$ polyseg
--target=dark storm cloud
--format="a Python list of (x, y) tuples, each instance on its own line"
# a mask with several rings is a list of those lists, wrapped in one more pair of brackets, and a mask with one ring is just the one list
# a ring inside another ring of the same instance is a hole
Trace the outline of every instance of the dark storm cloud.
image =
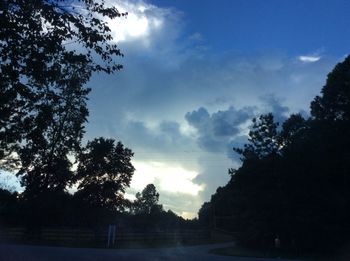
[(225, 185), (229, 178), (228, 169), (232, 167), (237, 168), (240, 164), (240, 155), (235, 152), (232, 148), (242, 148), (248, 142), (248, 138), (247, 134), (252, 124), (252, 119), (262, 114), (269, 113), (273, 113), (275, 120), (282, 124), (287, 118), (290, 113), (290, 109), (284, 105), (282, 100), (273, 95), (268, 95), (260, 99), (263, 105), (260, 107), (244, 107), (241, 109), (235, 109), (232, 105), (226, 110), (219, 110), (211, 114), (203, 107), (187, 113), (185, 117), (189, 124), (197, 130), (197, 143), (205, 152), (197, 159), (200, 166), (200, 173), (193, 182), (206, 184), (206, 189), (200, 193), (203, 199), (208, 200), (218, 187)]
[(151, 127), (146, 126), (146, 122), (136, 121), (129, 121), (124, 127), (123, 132), (125, 136), (125, 140), (129, 143), (134, 144), (136, 151), (148, 151), (151, 153), (160, 153), (158, 154), (171, 153), (175, 147), (177, 151), (184, 150), (193, 143), (192, 139), (181, 133), (179, 124), (177, 122), (165, 121), (161, 121), (158, 125)]
[(224, 151), (226, 147), (235, 136), (239, 134), (241, 125), (245, 123), (254, 116), (254, 109), (251, 107), (246, 107), (242, 109), (235, 109), (232, 105), (226, 110), (220, 110), (210, 115), (206, 109), (202, 107), (197, 110), (187, 113), (185, 117), (188, 123), (196, 129), (198, 133), (198, 137), (197, 141), (199, 146), (209, 152), (213, 152)]

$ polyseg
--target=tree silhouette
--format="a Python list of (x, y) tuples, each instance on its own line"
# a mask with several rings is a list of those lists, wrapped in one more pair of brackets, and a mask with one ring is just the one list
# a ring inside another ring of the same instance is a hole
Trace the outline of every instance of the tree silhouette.
[(122, 210), (124, 207), (124, 194), (127, 187), (129, 187), (132, 176), (135, 170), (131, 162), (133, 154), (131, 150), (127, 148), (120, 142), (115, 143), (115, 140), (111, 139), (106, 139), (101, 137), (89, 142), (82, 151), (78, 158), (79, 165), (77, 170), (76, 179), (79, 184), (77, 194), (82, 200), (94, 207), (112, 210)]
[(134, 212), (138, 214), (150, 214), (154, 212), (158, 212), (162, 211), (162, 205), (158, 205), (159, 198), (159, 194), (156, 190), (156, 188), (153, 184), (149, 184), (142, 190), (141, 194), (140, 192), (136, 193), (136, 199), (134, 202)]
[(350, 227), (347, 221), (350, 217), (350, 194), (349, 189), (350, 179), (348, 171), (350, 167), (350, 83), (350, 55), (330, 73), (320, 96), (317, 96), (311, 104), (311, 118), (305, 119), (299, 114), (291, 115), (282, 125), (279, 130), (271, 114), (260, 116), (258, 120), (254, 119), (247, 144), (241, 149), (234, 148), (235, 151), (242, 155), (242, 166), (236, 170), (230, 168), (229, 172), (231, 179), (227, 185), (218, 189), (209, 202), (200, 209), (200, 221), (205, 218), (206, 208), (211, 205), (215, 210), (215, 217), (231, 216), (222, 226), (236, 232), (237, 239), (241, 243), (260, 248), (269, 248), (273, 246), (273, 238), (279, 235), (281, 242), (281, 247), (286, 250), (297, 247), (302, 250), (316, 249), (320, 252), (338, 247), (350, 240)]
[(258, 119), (253, 117), (253, 121), (252, 119), (253, 124), (249, 133), (248, 144), (245, 144), (244, 149), (234, 148), (235, 151), (243, 156), (243, 160), (253, 157), (262, 158), (274, 153), (277, 153), (280, 147), (278, 135), (277, 131), (278, 123), (275, 123), (273, 115), (270, 113), (265, 115), (261, 115)]
[(311, 113), (314, 118), (318, 120), (341, 121), (350, 121), (350, 76), (349, 72), (350, 62), (350, 56), (348, 56), (343, 62), (338, 64), (328, 76), (326, 84), (321, 90), (322, 96), (316, 96), (311, 105)]
[(283, 150), (290, 148), (288, 147), (294, 145), (304, 139), (305, 137), (306, 132), (310, 129), (310, 125), (308, 121), (303, 118), (302, 115), (298, 114), (293, 114), (283, 123), (281, 132), (279, 136), (280, 136), (280, 140), (279, 142)]
[(18, 146), (17, 152), (21, 161), (20, 169), (17, 174), (22, 178), (21, 182), (25, 189), (25, 195), (30, 197), (48, 191), (63, 191), (72, 179), (73, 177), (71, 169), (72, 164), (67, 155), (76, 156), (80, 149), (80, 142), (83, 136), (84, 132), (83, 124), (87, 121), (88, 111), (86, 104), (86, 96), (89, 91), (83, 88), (80, 81), (80, 72), (67, 72), (68, 79), (62, 79), (61, 86), (56, 86), (56, 88), (48, 93), (46, 91), (39, 95), (46, 97), (37, 102), (31, 115), (27, 118), (22, 127), (24, 131), (23, 136), (26, 142)]
[(92, 0), (79, 0), (75, 2), (62, 0), (7, 0), (1, 2), (0, 11), (0, 168), (15, 169), (21, 167), (19, 175), (24, 177), (22, 182), (31, 190), (36, 189), (38, 193), (44, 189), (63, 189), (68, 181), (70, 163), (67, 158), (68, 153), (75, 153), (81, 139), (87, 115), (86, 101), (89, 90), (83, 86), (90, 78), (93, 72), (113, 73), (123, 67), (116, 62), (116, 57), (123, 56), (114, 42), (106, 19), (112, 19), (127, 15), (121, 13), (114, 7), (109, 7), (103, 2)]

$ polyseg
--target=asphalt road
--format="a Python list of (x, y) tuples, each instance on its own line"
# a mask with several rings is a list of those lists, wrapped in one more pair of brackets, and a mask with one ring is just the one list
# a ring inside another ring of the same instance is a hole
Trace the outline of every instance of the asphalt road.
[(62, 260), (72, 260), (76, 261), (87, 260), (99, 260), (104, 261), (115, 260), (122, 261), (126, 260), (137, 261), (171, 260), (181, 260), (218, 261), (226, 260), (237, 261), (260, 261), (277, 260), (275, 259), (249, 258), (239, 257), (221, 256), (207, 253), (211, 249), (223, 247), (232, 245), (234, 243), (225, 243), (227, 244), (204, 245), (200, 246), (178, 247), (144, 249), (100, 249), (78, 248), (54, 247), (23, 245), (18, 245), (0, 244), (0, 261), (38, 261), (47, 260), (51, 261)]

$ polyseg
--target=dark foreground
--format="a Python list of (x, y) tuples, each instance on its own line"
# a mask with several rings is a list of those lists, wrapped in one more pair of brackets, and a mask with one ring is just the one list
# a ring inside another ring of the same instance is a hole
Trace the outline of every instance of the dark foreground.
[(202, 261), (211, 260), (252, 261), (276, 260), (274, 259), (250, 258), (226, 256), (220, 256), (208, 253), (209, 250), (216, 248), (224, 247), (232, 245), (232, 243), (227, 243), (223, 244), (218, 244), (184, 247), (155, 248), (149, 249), (99, 249), (77, 248), (55, 247), (20, 245), (0, 244), (0, 260), (9, 261), (27, 261), (36, 260), (34, 261), (48, 260), (52, 261), (59, 260), (72, 260), (76, 261), (83, 260), (102, 260), (100, 261), (116, 260), (120, 261), (127, 260), (191, 260), (198, 260)]

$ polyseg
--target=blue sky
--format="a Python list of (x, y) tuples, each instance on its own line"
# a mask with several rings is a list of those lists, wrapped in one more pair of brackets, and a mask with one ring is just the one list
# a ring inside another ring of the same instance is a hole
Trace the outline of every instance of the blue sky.
[(135, 152), (134, 163), (136, 170), (127, 196), (131, 198), (149, 183), (154, 183), (160, 193), (160, 200), (166, 209), (170, 209), (185, 217), (195, 217), (202, 203), (208, 200), (218, 187), (226, 184), (229, 178), (227, 168), (240, 166), (238, 156), (233, 153), (232, 148), (244, 144), (247, 140), (247, 132), (252, 118), (262, 113), (273, 112), (277, 120), (281, 122), (291, 113), (300, 112), (307, 116), (310, 102), (320, 91), (330, 70), (347, 55), (350, 44), (350, 2), (337, 0), (329, 1), (316, 0), (302, 1), (268, 0), (264, 1), (232, 0), (211, 1), (207, 0), (106, 0), (108, 4), (116, 5), (120, 10), (129, 12), (128, 18), (109, 22), (114, 38), (126, 56), (117, 60), (125, 66), (123, 70), (113, 75), (95, 74), (87, 85), (92, 88), (89, 103), (90, 114), (85, 141), (100, 136), (110, 137), (121, 141)]
[(122, 23), (111, 24), (119, 45), (126, 55), (120, 62), (126, 67), (115, 76), (95, 76), (91, 83), (93, 90), (90, 102), (91, 114), (87, 138), (101, 135), (114, 137), (121, 140), (136, 152), (134, 162), (137, 170), (129, 191), (130, 196), (140, 190), (148, 183), (153, 182), (160, 192), (160, 203), (186, 217), (194, 217), (202, 203), (210, 198), (217, 188), (226, 184), (228, 180), (227, 168), (238, 167), (240, 163), (232, 148), (244, 144), (252, 116), (272, 111), (278, 121), (283, 121), (290, 113), (299, 112), (308, 115), (310, 101), (319, 93), (328, 73), (336, 63), (342, 60), (348, 52), (349, 40), (349, 3), (345, 1), (207, 1), (170, 0), (136, 1), (110, 1), (129, 13), (129, 17)]
[(295, 0), (291, 1), (283, 0), (222, 0), (218, 1), (208, 0), (199, 1), (177, 0), (154, 0), (154, 4), (165, 8), (171, 6), (183, 11), (186, 25), (185, 33), (196, 31), (200, 32), (214, 51), (234, 50), (248, 53), (254, 51), (278, 50), (285, 51), (292, 55), (297, 55), (301, 52), (306, 53), (313, 52), (318, 49), (326, 50), (339, 55), (348, 52), (347, 47), (350, 43), (350, 38), (345, 36), (350, 34), (349, 17), (350, 2), (345, 0)]

